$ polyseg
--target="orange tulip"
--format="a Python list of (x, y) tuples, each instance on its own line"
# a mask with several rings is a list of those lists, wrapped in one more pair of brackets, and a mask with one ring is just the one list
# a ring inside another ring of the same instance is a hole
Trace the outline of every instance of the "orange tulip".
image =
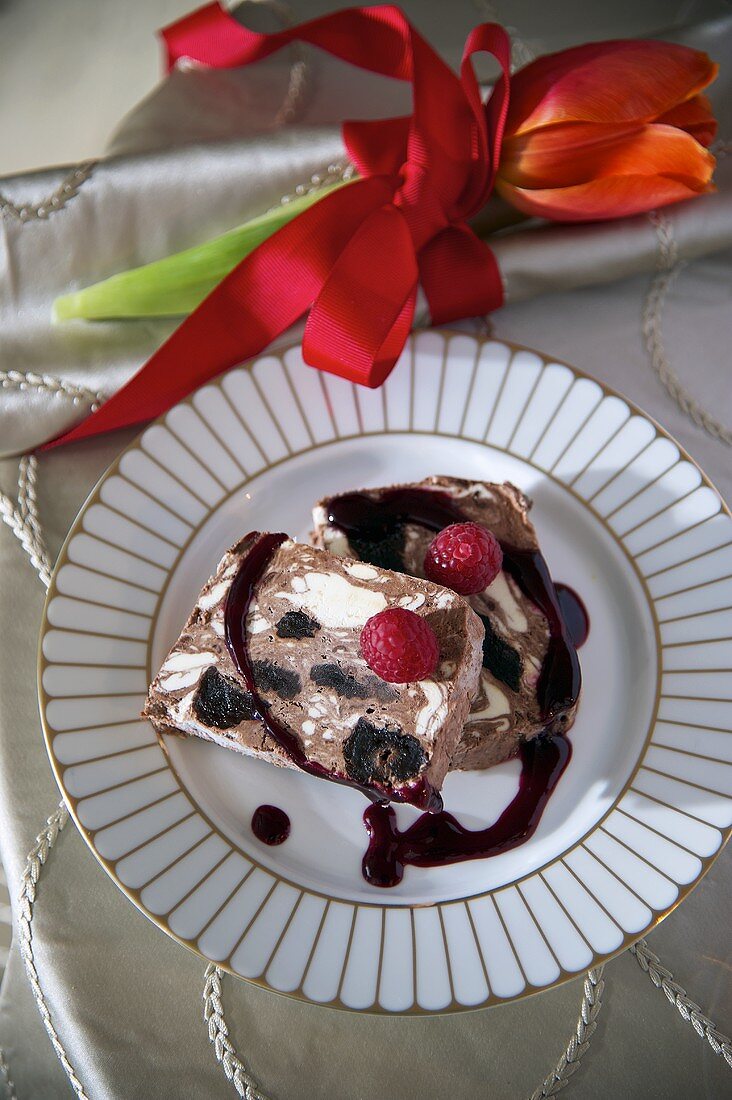
[(654, 41), (626, 40), (583, 45), (537, 59), (512, 77), (510, 106), (496, 184), (498, 192), (523, 213), (561, 221), (583, 221), (614, 218), (640, 213), (713, 190), (714, 157), (705, 149), (717, 132), (709, 101), (700, 93), (715, 77), (719, 67), (704, 53), (682, 46)]

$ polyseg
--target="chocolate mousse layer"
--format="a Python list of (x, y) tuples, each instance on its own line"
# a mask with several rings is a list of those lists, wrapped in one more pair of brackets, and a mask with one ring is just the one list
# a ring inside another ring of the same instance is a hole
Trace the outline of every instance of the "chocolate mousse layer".
[[(197, 736), (278, 765), (296, 767), (298, 757), (304, 770), (370, 789), (378, 796), (425, 805), (424, 791), (439, 790), (460, 737), (480, 678), (484, 630), (465, 599), (438, 585), (364, 563), (344, 559), (288, 539), (274, 544), (256, 577), (244, 621), (243, 640), (254, 684), (248, 685), (231, 643), (227, 604), (232, 587), (268, 537), (254, 531), (229, 550), (202, 591), (190, 617), (150, 687), (144, 712), (159, 732)], [(368, 618), (390, 607), (404, 607), (427, 619), (439, 642), (440, 662), (433, 676), (420, 682), (389, 684), (373, 673), (359, 653), (360, 633)]]
[[(547, 720), (538, 693), (540, 677), (550, 641), (550, 626), (545, 616), (505, 568), (483, 592), (467, 597), (474, 611), (481, 617), (485, 630), (480, 686), (451, 762), (451, 768), (469, 770), (489, 767), (515, 755), (523, 742), (541, 734), (565, 731), (572, 725), (577, 700)], [(315, 505), (313, 541), (330, 552), (400, 570), (422, 578), (425, 552), (435, 533), (436, 519), (430, 515), (428, 525), (394, 515), (394, 504), (400, 497), (407, 500), (414, 489), (413, 511), (427, 516), (431, 509), (423, 503), (424, 491), (434, 493), (455, 513), (444, 522), (473, 521), (490, 529), (501, 544), (529, 554), (540, 551), (537, 536), (529, 517), (530, 500), (511, 483), (497, 484), (434, 475), (419, 483), (372, 489), (326, 498)], [(339, 513), (349, 515), (348, 530), (337, 523)], [(352, 522), (351, 517), (361, 513), (366, 522)]]

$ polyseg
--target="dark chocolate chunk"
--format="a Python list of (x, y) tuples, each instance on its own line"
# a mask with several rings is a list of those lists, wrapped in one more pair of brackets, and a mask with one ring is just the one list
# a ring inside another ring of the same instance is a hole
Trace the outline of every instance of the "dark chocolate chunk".
[(376, 676), (369, 675), (362, 681), (358, 680), (353, 674), (345, 671), (337, 663), (323, 663), (312, 667), (310, 674), (310, 679), (319, 686), (332, 688), (342, 697), (351, 699), (358, 698), (362, 699), (375, 698), (383, 702), (398, 698), (399, 693), (390, 685)]
[(252, 697), (249, 693), (241, 689), (227, 677), (220, 674), (212, 665), (205, 670), (192, 703), (192, 708), (199, 721), (208, 726), (220, 729), (227, 729), (235, 726), (246, 720), (252, 720), (255, 716)]
[(379, 677), (370, 675), (365, 678), (363, 682), (367, 690), (367, 696), (376, 698), (382, 702), (394, 700), (399, 698), (399, 693), (398, 689), (389, 683), (380, 679)]
[(377, 527), (362, 529), (359, 533), (349, 532), (348, 539), (357, 557), (362, 561), (367, 562), (377, 567), (399, 571), (403, 571), (404, 531), (404, 524), (397, 522)]
[(317, 621), (301, 611), (287, 611), (276, 624), (277, 637), (291, 639), (300, 639), (306, 637), (314, 637), (316, 632), (322, 629)]
[(310, 678), (317, 686), (332, 688), (340, 696), (350, 699), (359, 698), (364, 699), (368, 697), (369, 692), (365, 685), (358, 681), (356, 677), (350, 673), (346, 672), (336, 663), (324, 663), (312, 666), (310, 673)]
[(417, 777), (427, 759), (418, 739), (393, 728), (378, 728), (364, 718), (360, 718), (353, 731), (342, 745), (347, 775), (360, 784), (379, 783), (388, 786), (403, 783)]
[(274, 692), (284, 700), (290, 700), (300, 693), (302, 687), (300, 678), (298, 674), (281, 666), (270, 660), (253, 661), (253, 668), (254, 680), (258, 691), (264, 694)]
[(519, 692), (522, 672), (522, 661), (518, 652), (511, 646), (495, 631), (489, 618), (481, 615), (480, 617), (485, 627), (485, 635), (483, 645), (483, 666), (489, 670), (495, 677), (515, 692)]

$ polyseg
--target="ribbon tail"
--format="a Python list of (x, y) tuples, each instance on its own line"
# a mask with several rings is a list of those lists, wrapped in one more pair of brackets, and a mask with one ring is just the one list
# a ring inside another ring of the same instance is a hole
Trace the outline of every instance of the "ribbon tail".
[(244, 26), (217, 1), (196, 10), (163, 29), (160, 34), (165, 49), (168, 71), (184, 58), (215, 68), (240, 66), (265, 58), (293, 41), (307, 42), (363, 69), (401, 80), (410, 80), (412, 76), (411, 26), (399, 7), (387, 4), (336, 11), (271, 34), (258, 33)]
[(308, 364), (366, 386), (377, 387), (389, 376), (404, 346), (412, 324), (418, 278), (418, 269), (412, 239), (404, 217), (393, 205), (389, 204), (374, 212), (363, 222), (337, 260), (308, 318), (303, 343), (303, 356)]
[(290, 222), (243, 260), (211, 293), (122, 388), (89, 417), (68, 432), (43, 446), (43, 450), (156, 418), (208, 379), (260, 352), (305, 312), (319, 293), (334, 262), (364, 218), (388, 199), (392, 189), (382, 177), (360, 180), (334, 192)]
[(494, 252), (465, 224), (448, 227), (431, 239), (420, 252), (419, 261), (421, 283), (429, 304), (432, 323), (436, 325), (445, 324), (464, 317), (483, 315), (500, 307), (504, 300), (503, 284)]
[(186, 59), (195, 60), (198, 64), (214, 68), (229, 68), (242, 64), (247, 31), (217, 2), (213, 2), (191, 12), (176, 22), (157, 32), (165, 51), (166, 69), (170, 72), (179, 60)]

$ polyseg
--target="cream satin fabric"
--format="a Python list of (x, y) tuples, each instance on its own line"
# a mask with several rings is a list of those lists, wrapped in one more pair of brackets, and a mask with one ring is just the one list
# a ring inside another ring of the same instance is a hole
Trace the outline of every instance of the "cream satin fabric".
[[(108, 393), (125, 378), (173, 325), (169, 322), (82, 326), (53, 331), (47, 318), (54, 295), (222, 231), (267, 206), (340, 153), (335, 125), (293, 129), (232, 144), (221, 141), (142, 155), (122, 143), (138, 124), (132, 118), (115, 141), (120, 157), (103, 165), (65, 210), (38, 224), (3, 218), (0, 370), (37, 372)], [(203, 962), (171, 941), (142, 917), (105, 875), (70, 822), (51, 854), (39, 887), (32, 930), (38, 969), (54, 1023), (91, 1100), (224, 1099), (235, 1094), (214, 1057), (202, 1016)], [(582, 978), (562, 988), (500, 1009), (422, 1020), (370, 1018), (302, 1005), (226, 977), (223, 994), (232, 1039), (269, 1096), (281, 1100), (422, 1100), (426, 1097), (514, 1099), (530, 1095), (556, 1063), (576, 1023)], [(641, 312), (649, 278), (632, 274), (654, 265), (655, 235), (646, 220), (624, 225), (524, 232), (500, 244), (512, 302), (493, 318), (497, 336), (532, 345), (589, 371), (642, 405), (685, 445), (728, 498), (732, 498), (730, 450), (693, 425), (668, 396), (649, 367), (641, 332)], [(626, 954), (607, 965), (605, 1002), (597, 1031), (566, 1095), (597, 1100), (670, 1100), (691, 1096), (714, 1100), (730, 1094), (730, 1073)], [(27, 851), (59, 797), (44, 751), (37, 712), (35, 667), (43, 588), (8, 530), (0, 531), (0, 854), (15, 898)], [(694, 396), (732, 426), (730, 375), (732, 257), (728, 182), (720, 196), (669, 211), (677, 238), (695, 259), (680, 275), (664, 307), (663, 335), (671, 362)], [(732, 893), (732, 852), (726, 850), (694, 893), (653, 933), (649, 943), (726, 1035), (732, 1032), (730, 900)], [(72, 1095), (37, 1013), (16, 947), (0, 998), (0, 1038), (20, 1100), (55, 1100)], [(39, 465), (39, 512), (53, 558), (87, 492), (133, 433), (121, 433), (41, 457)], [(25, 448), (70, 423), (80, 410), (48, 389), (22, 390), (0, 388), (0, 445), (7, 454)], [(52, 189), (62, 172), (5, 182), (0, 190), (25, 201)], [(14, 495), (17, 460), (0, 460), (0, 488)], [(715, 101), (724, 118), (721, 134), (730, 138), (729, 95), (718, 88)], [(711, 49), (720, 58), (731, 41), (717, 29)], [(728, 248), (702, 257), (699, 240)], [(558, 293), (518, 301), (547, 287)], [(719, 179), (729, 181), (728, 160)], [(607, 286), (609, 275), (626, 277)]]

